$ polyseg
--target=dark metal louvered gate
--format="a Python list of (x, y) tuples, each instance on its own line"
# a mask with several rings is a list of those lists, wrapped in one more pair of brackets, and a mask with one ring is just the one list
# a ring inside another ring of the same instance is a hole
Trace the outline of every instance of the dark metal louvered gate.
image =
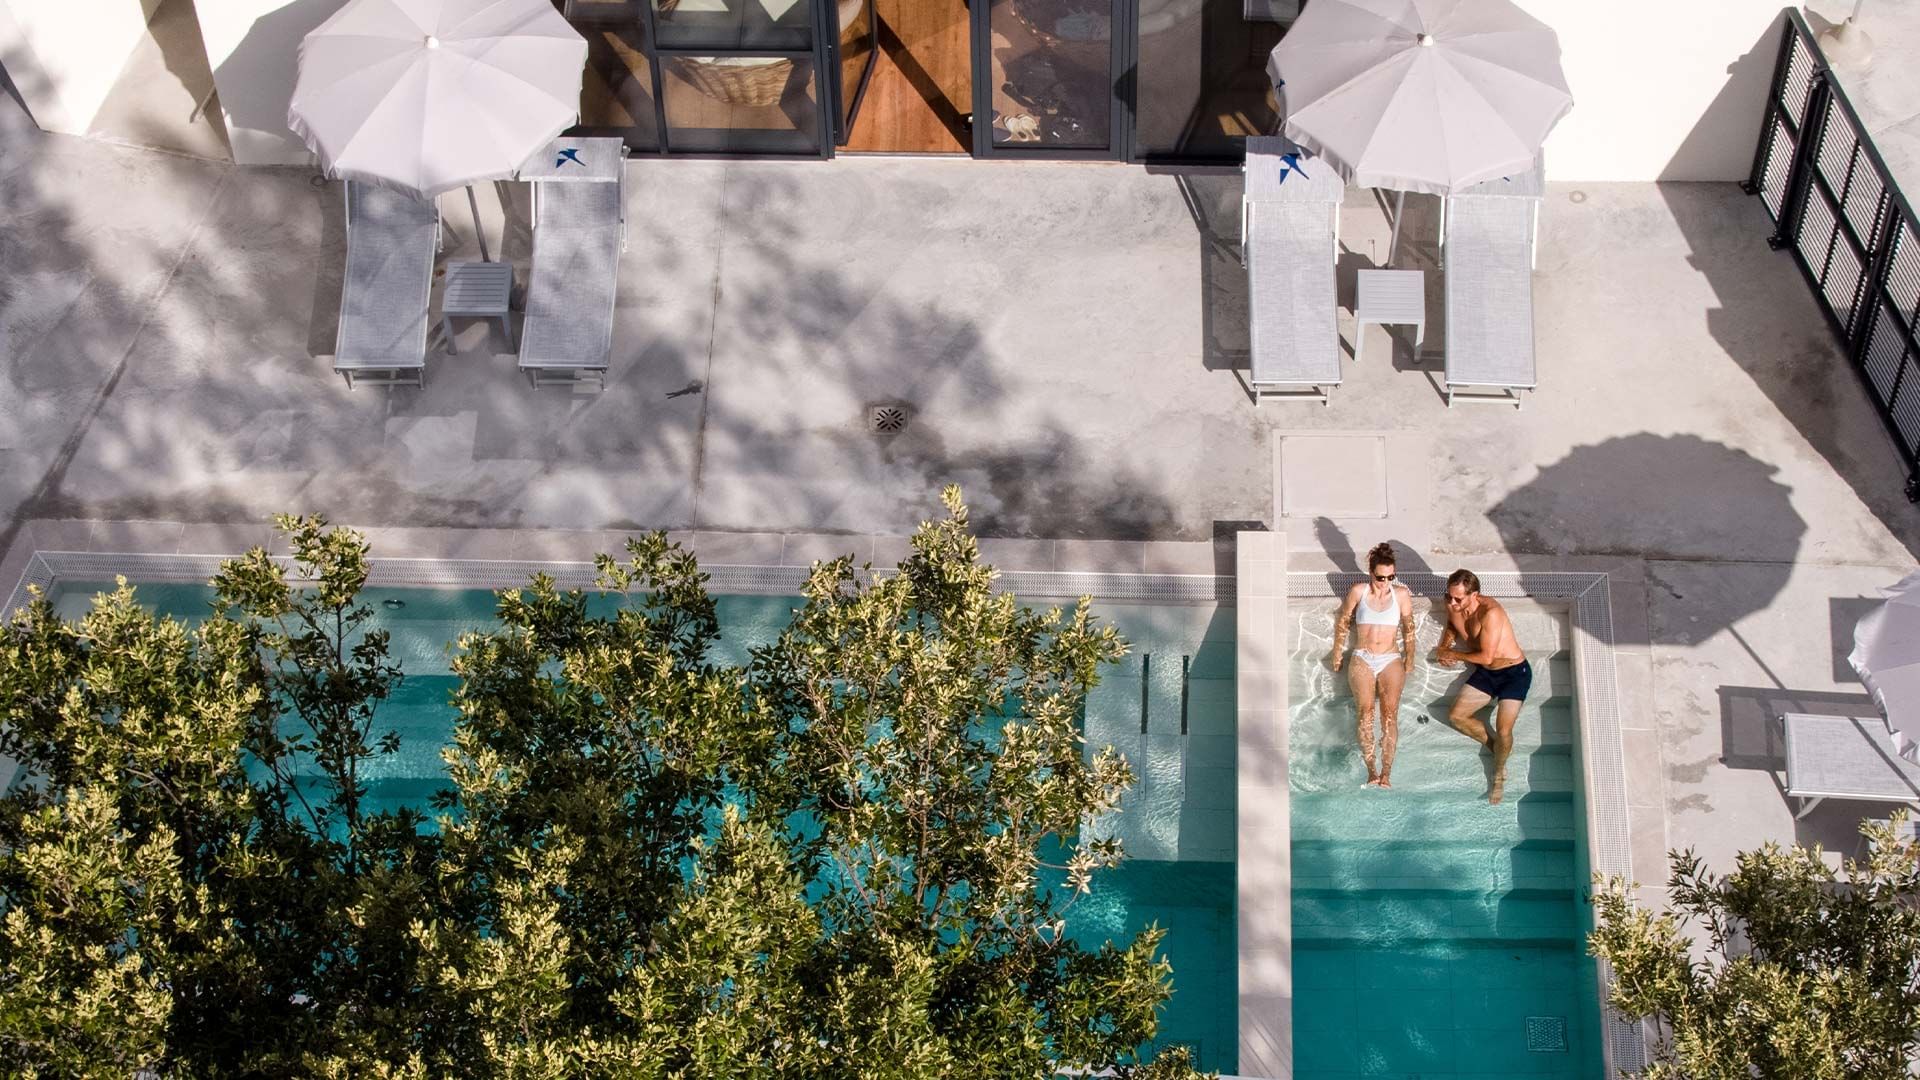
[(1743, 189), (1759, 196), (1777, 227), (1769, 246), (1791, 250), (1908, 464), (1907, 497), (1920, 501), (1920, 344), (1915, 325), (1920, 315), (1920, 225), (1796, 9), (1787, 9), (1779, 54), (1751, 176)]

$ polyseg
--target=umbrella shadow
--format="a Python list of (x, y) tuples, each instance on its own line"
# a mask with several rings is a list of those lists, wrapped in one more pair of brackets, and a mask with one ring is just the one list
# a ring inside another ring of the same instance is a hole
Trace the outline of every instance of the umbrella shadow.
[(1808, 529), (1775, 467), (1739, 449), (1693, 435), (1658, 435), (1642, 433), (1572, 448), (1560, 461), (1544, 466), (1532, 481), (1511, 491), (1487, 512), (1507, 551), (1561, 556), (1608, 555), (1630, 552), (1650, 560), (1715, 561), (1737, 552), (1743, 563), (1739, 592), (1698, 601), (1697, 616), (1652, 629), (1655, 644), (1692, 644), (1735, 625), (1742, 617), (1766, 609), (1787, 583)]

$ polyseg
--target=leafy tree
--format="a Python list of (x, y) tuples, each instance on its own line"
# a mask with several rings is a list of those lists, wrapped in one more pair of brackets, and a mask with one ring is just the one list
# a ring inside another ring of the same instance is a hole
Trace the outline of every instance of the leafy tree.
[[(1654, 1018), (1661, 1035), (1650, 1080), (1751, 1080), (1752, 1076), (1905, 1080), (1920, 1042), (1920, 845), (1898, 837), (1904, 822), (1864, 824), (1869, 854), (1834, 869), (1816, 848), (1772, 844), (1738, 855), (1732, 874), (1710, 873), (1691, 852), (1674, 854), (1670, 887), (1672, 913), (1654, 914), (1636, 905), (1628, 882), (1608, 881), (1596, 893), (1599, 924), (1590, 939), (1590, 950), (1613, 968), (1612, 1005), (1628, 1016)], [(1700, 928), (1705, 957), (1696, 961), (1688, 925)]]
[(38, 778), (1, 802), (0, 1065), (18, 1073), (438, 1077), (1033, 1077), (1072, 1067), (1157, 1079), (1194, 1075), (1184, 1050), (1141, 1059), (1171, 985), (1158, 931), (1088, 949), (1064, 935), (1062, 915), (1122, 853), (1083, 827), (1115, 806), (1131, 775), (1111, 751), (1088, 755), (1078, 722), (1089, 688), (1125, 647), (1086, 607), (1034, 613), (994, 590), (994, 571), (980, 564), (956, 490), (944, 519), (922, 527), (898, 573), (873, 573), (841, 560), (815, 568), (792, 626), (741, 669), (712, 662), (718, 619), (697, 563), (659, 534), (629, 540), (625, 561), (600, 557), (598, 591), (560, 591), (547, 577), (499, 594), (496, 626), (459, 642), (446, 790), (431, 807), (370, 811), (365, 778), (397, 740), (379, 731), (379, 708), (401, 676), (360, 594), (368, 573), (365, 541), (316, 518), (284, 519), (293, 559), (254, 552), (221, 568), (210, 618), (191, 626), (145, 613), (124, 584), (73, 626), (37, 600), (0, 636), (0, 744)]

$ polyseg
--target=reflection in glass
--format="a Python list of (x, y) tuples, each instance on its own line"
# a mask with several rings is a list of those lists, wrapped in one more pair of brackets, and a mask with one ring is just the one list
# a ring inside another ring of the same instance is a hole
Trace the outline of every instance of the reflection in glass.
[(785, 153), (818, 153), (821, 119), (812, 62), (802, 58), (670, 55), (662, 58), (664, 99), (671, 150), (699, 152), (739, 151)]
[(588, 59), (582, 84), (580, 127), (587, 129), (611, 129), (620, 133), (631, 148), (647, 150), (658, 149), (659, 143), (651, 70), (646, 57), (644, 11), (637, 0), (563, 0), (559, 5), (563, 14), (588, 43)]
[(725, 48), (809, 50), (813, 46), (810, 0), (655, 0), (656, 24), (662, 47)]
[(990, 0), (991, 56), (993, 87), (992, 137), (995, 146), (1100, 149), (1109, 146), (1112, 93), (1111, 50), (1113, 0)]
[(870, 62), (875, 56), (872, 0), (838, 0), (839, 54), (841, 82), (839, 142), (844, 143), (849, 136), (860, 84)]
[[(1236, 159), (1244, 152), (1244, 136), (1275, 133), (1280, 121), (1265, 63), (1283, 33), (1284, 23), (1273, 18), (1250, 20), (1244, 17), (1244, 0), (1140, 0), (1139, 43), (1136, 90), (1136, 152), (1143, 156)], [(1268, 2), (1265, 7), (1297, 10), (1297, 5)]]

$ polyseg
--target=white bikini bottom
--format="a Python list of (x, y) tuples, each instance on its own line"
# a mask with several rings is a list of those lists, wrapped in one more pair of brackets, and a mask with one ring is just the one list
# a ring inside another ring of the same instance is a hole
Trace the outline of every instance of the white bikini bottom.
[(1353, 650), (1353, 657), (1365, 663), (1376, 677), (1385, 667), (1401, 658), (1399, 652), (1392, 652), (1378, 653), (1363, 649), (1357, 648)]

